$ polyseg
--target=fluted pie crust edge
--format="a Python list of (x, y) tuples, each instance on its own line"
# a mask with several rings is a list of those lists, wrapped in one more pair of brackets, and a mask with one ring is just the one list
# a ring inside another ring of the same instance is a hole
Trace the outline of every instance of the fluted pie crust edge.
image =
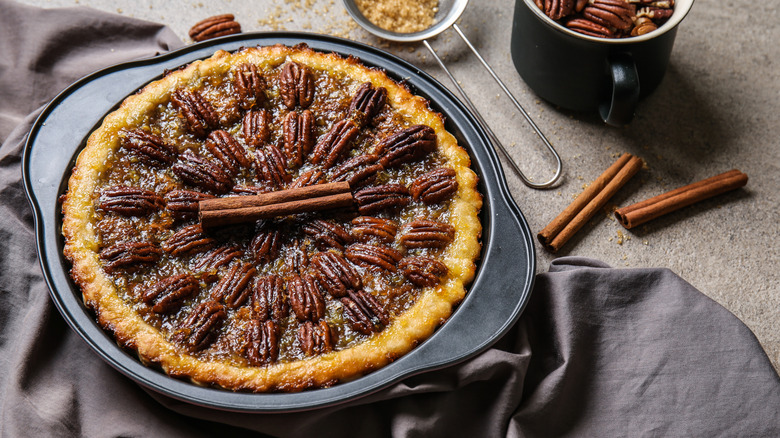
[[(430, 336), (438, 326), (448, 319), (456, 305), (464, 298), (467, 285), (472, 281), (480, 251), (481, 224), (478, 217), (483, 199), (476, 188), (477, 176), (470, 168), (470, 157), (445, 128), (442, 116), (431, 110), (425, 98), (412, 95), (407, 88), (388, 77), (383, 71), (363, 66), (358, 60), (314, 51), (305, 47), (276, 46), (243, 49), (233, 54), (220, 50), (207, 60), (197, 61), (146, 86), (141, 91), (126, 98), (117, 110), (107, 115), (99, 128), (91, 134), (75, 165), (63, 204), (63, 234), (65, 238), (64, 254), (72, 263), (71, 276), (82, 291), (85, 305), (95, 312), (100, 326), (113, 334), (120, 345), (136, 351), (143, 362), (157, 364), (169, 375), (189, 379), (197, 384), (249, 391), (292, 391), (327, 386), (353, 379), (387, 364)], [(200, 360), (165, 339), (159, 331), (148, 324), (120, 298), (113, 284), (101, 267), (98, 238), (93, 227), (95, 211), (95, 192), (102, 174), (109, 166), (108, 156), (120, 146), (119, 131), (167, 101), (174, 90), (186, 86), (202, 76), (226, 74), (233, 67), (249, 61), (260, 66), (283, 64), (288, 59), (335, 74), (341, 74), (388, 89), (387, 103), (414, 123), (431, 126), (437, 135), (438, 152), (447, 158), (447, 166), (455, 170), (458, 187), (449, 207), (449, 222), (456, 230), (454, 239), (440, 259), (450, 270), (438, 286), (425, 288), (412, 306), (394, 319), (388, 326), (362, 343), (346, 349), (288, 363), (278, 363), (261, 367), (243, 367), (221, 362)]]

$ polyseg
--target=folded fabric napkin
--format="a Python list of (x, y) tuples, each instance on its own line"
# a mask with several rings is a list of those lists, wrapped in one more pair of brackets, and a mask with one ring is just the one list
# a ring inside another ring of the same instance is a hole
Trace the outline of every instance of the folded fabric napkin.
[(538, 274), (531, 299), (520, 321), (495, 346), (475, 358), (448, 368), (411, 377), (378, 393), (335, 407), (291, 414), (255, 415), (216, 411), (183, 403), (146, 391), (108, 366), (65, 324), (51, 302), (36, 258), (32, 219), (21, 182), (20, 161), (26, 136), (39, 107), (74, 80), (99, 68), (178, 47), (182, 43), (164, 26), (81, 8), (45, 10), (0, 0), (0, 238), (4, 243), (0, 248), (0, 436), (238, 436), (251, 431), (277, 436), (474, 436), (486, 437), (623, 436), (780, 436), (780, 380), (751, 331), (731, 314), (667, 269), (615, 269), (590, 259), (571, 257), (554, 260), (548, 273)]

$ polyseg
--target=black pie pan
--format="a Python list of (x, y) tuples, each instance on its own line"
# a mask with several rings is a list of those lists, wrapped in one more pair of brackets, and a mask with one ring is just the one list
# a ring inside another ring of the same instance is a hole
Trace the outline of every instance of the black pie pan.
[[(370, 46), (347, 40), (307, 33), (272, 32), (234, 35), (189, 46), (163, 55), (113, 66), (85, 77), (67, 88), (44, 109), (31, 130), (23, 156), (23, 173), (25, 188), (33, 209), (39, 259), (54, 303), (67, 322), (95, 352), (117, 370), (144, 387), (173, 398), (200, 406), (239, 412), (290, 412), (335, 405), (370, 394), (412, 375), (449, 366), (477, 355), (498, 340), (518, 319), (530, 296), (535, 270), (533, 239), (527, 223), (510, 194), (498, 159), (482, 129), (464, 106), (448, 89), (424, 72), (404, 60)], [(484, 200), (481, 218), (483, 227), (481, 256), (476, 276), (465, 298), (452, 315), (430, 338), (399, 359), (362, 377), (326, 388), (293, 393), (254, 394), (201, 386), (169, 376), (157, 368), (143, 365), (135, 355), (118, 346), (112, 337), (98, 326), (93, 312), (84, 306), (80, 291), (69, 277), (70, 263), (64, 258), (59, 196), (65, 192), (72, 168), (91, 131), (98, 127), (105, 115), (118, 107), (125, 97), (162, 76), (164, 72), (210, 56), (218, 49), (234, 51), (242, 47), (278, 44), (293, 45), (304, 43), (315, 50), (357, 57), (366, 65), (383, 69), (394, 79), (405, 82), (413, 92), (428, 99), (433, 109), (445, 115), (447, 128), (470, 154)]]

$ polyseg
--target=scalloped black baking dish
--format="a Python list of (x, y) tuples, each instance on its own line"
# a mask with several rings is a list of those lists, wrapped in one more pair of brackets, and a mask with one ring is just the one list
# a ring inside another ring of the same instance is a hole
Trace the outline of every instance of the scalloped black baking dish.
[[(330, 406), (373, 393), (409, 376), (451, 365), (474, 356), (496, 342), (519, 317), (530, 295), (535, 269), (533, 239), (528, 225), (509, 193), (498, 159), (472, 115), (445, 87), (423, 71), (390, 54), (362, 44), (332, 37), (304, 33), (274, 32), (235, 35), (194, 45), (156, 57), (113, 66), (83, 78), (66, 89), (45, 108), (30, 132), (23, 159), (23, 174), (26, 192), (33, 207), (39, 258), (54, 303), (70, 326), (109, 364), (141, 385), (165, 395), (200, 406), (240, 412), (286, 412)], [(385, 69), (392, 78), (406, 82), (413, 92), (428, 99), (432, 107), (446, 116), (446, 127), (469, 153), (480, 180), (479, 189), (485, 200), (481, 215), (483, 248), (476, 277), (466, 297), (451, 317), (433, 336), (393, 363), (355, 380), (326, 388), (294, 393), (255, 394), (205, 387), (170, 377), (157, 369), (143, 365), (137, 358), (119, 347), (113, 339), (97, 325), (94, 315), (82, 302), (81, 293), (69, 277), (69, 263), (64, 259), (59, 197), (66, 189), (72, 167), (90, 132), (98, 126), (105, 115), (118, 106), (124, 98), (169, 70), (212, 55), (218, 49), (233, 51), (242, 47), (278, 44), (294, 45), (304, 43), (316, 50), (357, 57), (366, 65)]]

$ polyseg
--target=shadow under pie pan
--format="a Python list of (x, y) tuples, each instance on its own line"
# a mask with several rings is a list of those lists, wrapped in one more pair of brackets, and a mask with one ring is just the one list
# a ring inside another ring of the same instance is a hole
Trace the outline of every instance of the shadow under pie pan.
[[(517, 321), (530, 296), (535, 270), (533, 239), (527, 223), (509, 193), (499, 161), (473, 116), (444, 86), (424, 72), (395, 56), (362, 44), (332, 37), (304, 33), (274, 32), (240, 34), (196, 44), (156, 57), (113, 66), (83, 78), (66, 89), (45, 108), (30, 132), (23, 159), (23, 174), (26, 191), (33, 209), (39, 258), (53, 301), (69, 325), (110, 365), (142, 386), (167, 396), (200, 406), (240, 412), (289, 412), (335, 405), (373, 393), (412, 375), (449, 366), (477, 355), (495, 342)], [(475, 278), (465, 297), (448, 320), (428, 339), (394, 362), (361, 377), (329, 387), (294, 393), (247, 393), (200, 386), (190, 382), (170, 377), (157, 368), (144, 365), (134, 354), (123, 349), (96, 323), (94, 313), (83, 304), (81, 293), (69, 276), (70, 265), (63, 255), (62, 221), (58, 197), (65, 192), (72, 168), (90, 133), (99, 126), (104, 116), (118, 107), (125, 97), (162, 76), (164, 72), (210, 56), (217, 50), (235, 51), (243, 47), (283, 44), (292, 46), (303, 42), (315, 50), (359, 58), (364, 65), (384, 69), (392, 79), (405, 82), (412, 92), (429, 100), (432, 109), (445, 115), (446, 127), (470, 155), (484, 203), (480, 216), (483, 228), (481, 253)]]

